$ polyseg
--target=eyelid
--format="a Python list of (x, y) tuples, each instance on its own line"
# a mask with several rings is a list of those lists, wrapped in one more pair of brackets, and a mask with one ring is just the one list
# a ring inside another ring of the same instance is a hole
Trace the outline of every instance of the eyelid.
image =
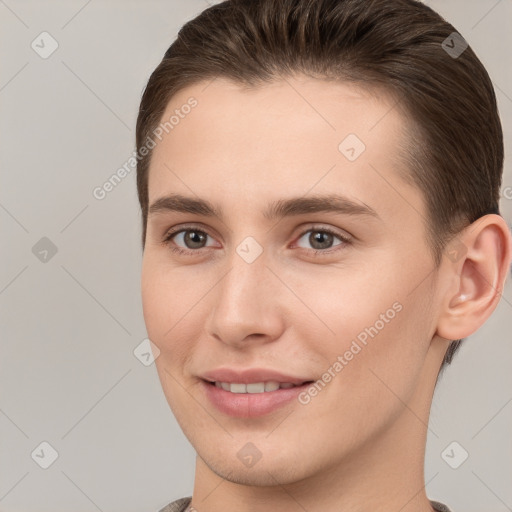
[[(209, 229), (203, 226), (199, 223), (195, 223), (187, 225), (187, 224), (178, 226), (175, 228), (171, 228), (165, 232), (162, 238), (162, 244), (166, 246), (174, 236), (183, 232), (190, 231), (194, 231), (192, 230), (203, 232), (211, 238), (215, 239), (215, 237), (210, 233)], [(185, 249), (183, 250), (188, 250), (198, 252), (198, 249), (195, 250)]]
[[(295, 237), (294, 245), (307, 233), (311, 231), (315, 231), (328, 233), (338, 238), (342, 242), (328, 249), (309, 249), (298, 247), (314, 254), (330, 254), (353, 242), (354, 238), (353, 236), (344, 231), (342, 232), (338, 229), (313, 223), (307, 226), (303, 226), (299, 235)], [(172, 228), (165, 232), (162, 239), (162, 245), (170, 246), (171, 240), (174, 236), (183, 232), (196, 230), (202, 232), (211, 238), (216, 239), (210, 233), (208, 229), (204, 227), (199, 223), (187, 224)], [(174, 251), (186, 254), (193, 254), (200, 253), (201, 249), (205, 249), (209, 247), (205, 247), (198, 249), (188, 249), (178, 246), (170, 248)]]
[(300, 234), (296, 237), (292, 247), (296, 246), (297, 242), (306, 234), (309, 232), (319, 232), (328, 233), (340, 240), (340, 243), (326, 249), (307, 249), (299, 246), (299, 248), (315, 255), (320, 255), (322, 254), (329, 255), (342, 249), (354, 241), (354, 237), (345, 232), (341, 233), (338, 229), (316, 224), (313, 224), (303, 229)]
[(334, 228), (329, 226), (322, 225), (317, 223), (314, 223), (304, 228), (303, 228), (298, 238), (302, 237), (305, 234), (310, 231), (315, 231), (326, 232), (338, 237), (343, 240), (350, 241), (354, 239), (354, 237), (345, 231), (338, 228)]

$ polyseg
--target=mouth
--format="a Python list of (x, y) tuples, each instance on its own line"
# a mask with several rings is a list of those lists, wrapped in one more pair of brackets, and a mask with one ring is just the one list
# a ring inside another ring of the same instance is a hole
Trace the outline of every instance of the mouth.
[(269, 393), (277, 391), (281, 389), (291, 389), (297, 387), (301, 387), (312, 383), (315, 381), (306, 381), (298, 383), (271, 381), (247, 383), (227, 382), (213, 381), (205, 380), (205, 382), (216, 387), (228, 392), (236, 394), (250, 394)]
[(313, 380), (292, 382), (267, 381), (253, 382), (239, 382), (213, 381), (201, 379), (203, 393), (210, 404), (219, 412), (233, 418), (255, 418), (264, 416), (287, 407), (301, 407), (300, 397), (314, 381)]

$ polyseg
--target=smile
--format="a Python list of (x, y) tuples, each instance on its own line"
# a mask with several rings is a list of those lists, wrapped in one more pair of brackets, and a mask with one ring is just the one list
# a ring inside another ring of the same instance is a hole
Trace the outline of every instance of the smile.
[(219, 388), (232, 393), (242, 394), (249, 393), (253, 394), (256, 393), (273, 392), (279, 389), (289, 389), (303, 384), (294, 384), (290, 382), (281, 382), (273, 381), (249, 383), (236, 383), (220, 382), (216, 381), (214, 385)]
[(306, 390), (313, 381), (299, 382), (294, 383), (290, 382), (266, 381), (246, 383), (203, 380), (201, 386), (207, 399), (219, 412), (235, 418), (254, 418), (269, 414), (286, 406), (295, 407), (299, 404), (297, 400), (298, 395)]

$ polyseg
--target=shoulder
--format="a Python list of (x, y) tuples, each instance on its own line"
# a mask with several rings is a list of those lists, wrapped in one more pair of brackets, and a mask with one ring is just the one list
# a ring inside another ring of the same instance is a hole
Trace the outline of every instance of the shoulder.
[(436, 512), (453, 512), (452, 510), (442, 503), (436, 501), (430, 500), (430, 502), (432, 506)]
[[(177, 500), (169, 504), (158, 512), (184, 512), (189, 505), (191, 501), (191, 497), (186, 497)], [(452, 512), (447, 506), (439, 502), (430, 500), (432, 506), (436, 512)]]
[(186, 497), (177, 500), (169, 504), (159, 511), (160, 512), (185, 512), (186, 508), (187, 508), (191, 501), (191, 497)]

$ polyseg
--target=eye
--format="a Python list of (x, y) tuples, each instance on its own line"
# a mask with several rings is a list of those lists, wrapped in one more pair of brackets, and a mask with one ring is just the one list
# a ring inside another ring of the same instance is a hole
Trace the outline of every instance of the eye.
[[(212, 238), (204, 229), (199, 229), (195, 226), (189, 226), (167, 232), (162, 241), (162, 244), (168, 246), (173, 252), (184, 255), (197, 255), (201, 253), (200, 249), (204, 249), (215, 245), (207, 245), (207, 239)], [(314, 226), (303, 232), (296, 242), (300, 248), (306, 248), (300, 245), (300, 241), (310, 234), (305, 241), (313, 247), (310, 251), (313, 255), (330, 254), (336, 251), (341, 250), (351, 243), (351, 239), (347, 236), (334, 231), (329, 228)], [(339, 239), (339, 243), (333, 243), (335, 239)]]
[[(168, 246), (174, 252), (181, 254), (187, 254), (191, 255), (196, 254), (202, 249), (209, 246), (205, 245), (207, 238), (211, 236), (205, 231), (192, 226), (187, 228), (183, 228), (179, 230), (171, 231), (166, 234), (162, 242), (163, 244)], [(184, 247), (177, 245), (181, 243)]]
[[(321, 227), (313, 227), (302, 233), (297, 242), (298, 244), (302, 239), (306, 238), (306, 243), (309, 243), (313, 248), (314, 254), (327, 253), (333, 252), (332, 247), (342, 246), (337, 249), (333, 249), (336, 251), (343, 248), (351, 242), (350, 238), (327, 228)], [(339, 243), (333, 245), (334, 239), (338, 238)]]

